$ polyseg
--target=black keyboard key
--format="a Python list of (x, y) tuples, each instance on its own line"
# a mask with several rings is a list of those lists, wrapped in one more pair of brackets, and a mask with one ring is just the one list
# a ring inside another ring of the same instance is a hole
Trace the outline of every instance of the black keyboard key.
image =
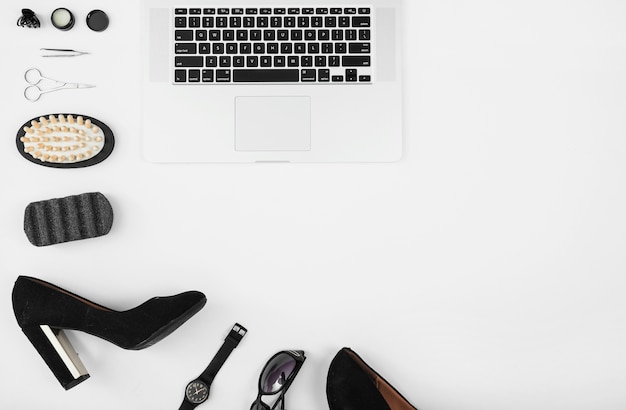
[(335, 29), (336, 30), (332, 30), (331, 34), (332, 36), (332, 40), (337, 41), (343, 41), (344, 39), (344, 31)]
[(298, 27), (302, 28), (306, 28), (309, 27), (310, 19), (308, 16), (302, 16), (298, 17)]
[(289, 39), (289, 31), (287, 30), (278, 30), (277, 33), (277, 39), (280, 41), (288, 41)]
[(256, 8), (246, 8), (245, 11), (246, 15), (247, 14), (255, 15), (258, 14), (258, 9)]
[(216, 20), (216, 27), (221, 28), (226, 28), (228, 25), (228, 18), (226, 17), (217, 17)]
[(317, 8), (316, 10), (316, 14), (328, 14), (329, 11), (328, 8)]
[(238, 30), (237, 29), (236, 34), (237, 41), (247, 41), (248, 39), (248, 31), (246, 30)]
[(192, 41), (193, 39), (193, 30), (176, 30), (175, 33), (175, 40), (178, 41)]
[(358, 11), (359, 14), (370, 14), (370, 8), (359, 8)]
[(267, 43), (267, 53), (270, 54), (278, 54), (280, 48), (278, 43)]
[(261, 8), (260, 10), (260, 14), (262, 14), (267, 15), (272, 14), (272, 9), (270, 8)]
[(321, 48), (321, 52), (324, 54), (329, 54), (333, 53), (333, 43), (322, 43)]
[(285, 15), (287, 11), (286, 12), (286, 8), (274, 8), (274, 14), (279, 15)]
[(175, 14), (178, 15), (186, 15), (187, 13), (187, 9), (185, 8), (175, 8)]
[(277, 67), (285, 67), (286, 63), (286, 59), (285, 56), (274, 56), (274, 66)]
[(272, 65), (272, 58), (269, 56), (262, 56), (260, 59), (260, 66), (263, 67), (271, 67)]
[(219, 55), (224, 53), (225, 48), (224, 47), (224, 43), (213, 43), (213, 54)]
[(328, 65), (331, 67), (339, 67), (341, 62), (340, 57), (338, 56), (329, 56), (328, 61), (329, 61)]
[(287, 65), (290, 67), (299, 67), (299, 57), (295, 56), (289, 56), (287, 59)]
[(270, 18), (270, 26), (273, 28), (281, 28), (282, 26), (282, 17), (276, 16)]
[(217, 11), (217, 13), (222, 15), (226, 15), (230, 14), (230, 9), (228, 8), (218, 8)]
[(311, 54), (319, 54), (320, 52), (320, 44), (318, 43), (308, 43), (308, 53)]
[(265, 43), (254, 43), (253, 46), (253, 50), (254, 54), (265, 54)]
[(311, 17), (311, 27), (318, 28), (323, 27), (323, 18), (320, 16), (313, 16), (315, 17)]
[(213, 82), (214, 80), (214, 70), (209, 69), (205, 69), (203, 70), (202, 71), (202, 82)]
[(190, 17), (188, 23), (190, 28), (197, 28), (201, 27), (201, 18), (199, 17)]
[(318, 30), (318, 40), (323, 41), (329, 40), (330, 36), (330, 31), (328, 30)]
[(235, 37), (235, 33), (234, 30), (223, 30), (222, 34), (223, 36), (223, 40), (226, 41), (234, 41)]
[(283, 54), (292, 54), (293, 50), (293, 46), (292, 43), (281, 43), (280, 50), (281, 48), (280, 53)]
[(360, 75), (359, 78), (359, 82), (371, 82), (371, 76), (369, 75)]
[(247, 67), (258, 67), (259, 63), (259, 57), (257, 56), (248, 56), (247, 59)]
[(203, 14), (208, 15), (212, 15), (216, 14), (216, 9), (214, 8), (204, 8), (203, 10)]
[(269, 25), (269, 21), (268, 17), (257, 17), (257, 27), (262, 28), (267, 28)]
[(316, 40), (316, 30), (305, 30), (304, 33), (304, 39), (308, 41), (312, 41)]
[(231, 67), (231, 61), (232, 63), (231, 56), (221, 56), (219, 59), (219, 66), (223, 68), (227, 68)]
[(242, 27), (242, 18), (238, 16), (234, 17), (231, 17), (230, 20), (230, 27), (233, 28), (238, 28)]
[(250, 40), (253, 41), (260, 41), (262, 38), (262, 34), (261, 30), (251, 30), (250, 33)]
[(332, 77), (332, 82), (342, 82), (344, 81), (344, 77), (343, 76), (335, 75), (333, 76)]
[(302, 14), (309, 15), (311, 15), (315, 13), (315, 12), (314, 8), (303, 8), (302, 10)]
[(187, 70), (181, 69), (177, 69), (179, 70), (175, 70), (174, 77), (175, 82), (179, 83), (183, 83), (187, 81)]
[(317, 74), (315, 69), (302, 69), (301, 72), (301, 81), (304, 82), (315, 82), (316, 80)]
[(297, 27), (296, 26), (296, 18), (292, 16), (288, 16), (284, 18), (284, 27), (289, 28)]
[(342, 8), (330, 8), (330, 14), (342, 14), (343, 12)]
[(319, 69), (318, 72), (318, 81), (323, 82), (329, 82), (330, 80), (330, 70), (328, 69)]
[(352, 17), (352, 26), (355, 27), (370, 27), (370, 17)]
[(290, 35), (291, 33), (291, 40), (294, 41), (301, 41), (303, 38), (303, 31), (301, 30), (291, 30)]
[(347, 43), (335, 43), (335, 53), (340, 54), (345, 54), (347, 51)]
[(211, 44), (209, 43), (199, 43), (199, 48), (198, 53), (201, 54), (210, 54), (211, 52)]
[(219, 69), (221, 70), (216, 70), (216, 82), (230, 82), (231, 80), (231, 70), (227, 69), (225, 70)]
[(199, 8), (193, 8), (189, 9), (189, 14), (194, 15), (198, 15), (202, 14), (202, 10)]
[(325, 56), (316, 56), (315, 59), (315, 66), (318, 67), (326, 67), (327, 65), (327, 57)]
[(300, 73), (298, 69), (233, 69), (233, 82), (298, 82), (300, 77)]
[(204, 67), (204, 58), (201, 56), (176, 56), (175, 59), (175, 67)]
[(326, 17), (324, 20), (325, 27), (333, 28), (337, 26), (337, 18), (333, 16), (328, 16), (330, 17)]
[(255, 18), (250, 16), (245, 16), (243, 19), (243, 27), (248, 28), (254, 27), (255, 25)]
[(240, 53), (243, 54), (251, 54), (252, 52), (252, 44), (250, 43), (241, 43), (240, 46)]
[(197, 54), (197, 44), (195, 43), (175, 43), (175, 54)]
[(294, 53), (298, 54), (302, 54), (306, 53), (306, 43), (295, 43), (294, 46)]
[(357, 40), (357, 31), (352, 29), (345, 31), (345, 39), (348, 41), (353, 41)]
[(178, 28), (186, 28), (187, 26), (187, 18), (185, 17), (175, 17), (175, 27)]
[(195, 69), (193, 70), (189, 70), (188, 75), (188, 81), (191, 82), (200, 82), (201, 77), (200, 76), (200, 71), (199, 69)]
[(302, 56), (301, 58), (300, 65), (303, 67), (312, 67), (313, 65), (313, 57), (311, 56)]
[(200, 42), (201, 41), (206, 41), (207, 39), (207, 30), (196, 30), (196, 41)]
[(363, 40), (368, 41), (371, 39), (371, 34), (369, 29), (365, 29), (367, 30), (359, 30), (359, 40)]
[(244, 14), (244, 9), (242, 8), (236, 8), (232, 9), (232, 14), (236, 15), (240, 15)]
[(203, 29), (204, 28), (213, 28), (214, 26), (214, 17), (203, 17), (202, 22)]
[(357, 14), (357, 9), (355, 8), (345, 8), (344, 10), (344, 14), (353, 15), (353, 14)]
[(221, 31), (219, 30), (209, 30), (209, 40), (212, 41), (221, 41)]
[(357, 70), (355, 69), (346, 69), (346, 75), (345, 77), (347, 82), (356, 82), (357, 80)]
[(338, 20), (338, 26), (344, 28), (350, 27), (350, 17), (345, 16), (341, 16)]
[(231, 55), (233, 54), (237, 54), (238, 50), (238, 44), (236, 43), (226, 43), (225, 49), (226, 53)]
[(217, 62), (217, 56), (207, 56), (205, 60), (205, 66), (208, 67), (217, 67), (218, 60)]
[(369, 67), (371, 63), (370, 56), (342, 56), (342, 66), (347, 67)]
[(301, 14), (300, 13), (300, 9), (298, 8), (288, 8), (288, 14), (293, 15)]
[(265, 41), (274, 41), (276, 38), (276, 31), (274, 30), (264, 30), (263, 33), (263, 37)]
[(350, 43), (349, 46), (349, 53), (354, 54), (369, 54), (370, 52), (370, 43)]

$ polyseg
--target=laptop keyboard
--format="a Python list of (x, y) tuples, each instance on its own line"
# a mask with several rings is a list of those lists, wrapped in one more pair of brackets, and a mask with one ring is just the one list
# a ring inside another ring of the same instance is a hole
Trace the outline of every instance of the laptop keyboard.
[(234, 7), (212, 8), (174, 8), (174, 51), (174, 84), (259, 83), (324, 83), (371, 84), (373, 18), (371, 7), (338, 7), (240, 8)]

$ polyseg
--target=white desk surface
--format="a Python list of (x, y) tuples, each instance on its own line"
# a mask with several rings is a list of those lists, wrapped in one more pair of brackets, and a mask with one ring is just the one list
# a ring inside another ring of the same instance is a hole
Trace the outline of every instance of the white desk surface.
[[(218, 375), (204, 409), (247, 410), (256, 395), (259, 372), (267, 359), (280, 349), (304, 349), (309, 357), (286, 397), (289, 410), (328, 409), (324, 384), (330, 360), (342, 346), (350, 346), (421, 410), (622, 409), (626, 407), (626, 256), (626, 137), (626, 28), (626, 3), (617, 0), (443, 1), (407, 1), (405, 17), (405, 156), (394, 164), (156, 165), (142, 160), (139, 114), (138, 3), (119, 0), (100, 2), (71, 0), (57, 4), (36, 0), (28, 4), (10, 0), (0, 18), (2, 97), (0, 101), (2, 200), (0, 204), (0, 275), (2, 352), (0, 408), (15, 410), (178, 409), (186, 383), (204, 369), (236, 320), (250, 330)], [(87, 334), (69, 334), (92, 378), (66, 393), (18, 328), (10, 304), (11, 287), (19, 274), (41, 277), (113, 309), (128, 309), (151, 297), (196, 289), (206, 293), (208, 305), (175, 333), (147, 350), (126, 351)], [(101, 119), (113, 129), (117, 143), (112, 156), (100, 165), (80, 170), (57, 170), (33, 165), (18, 154), (13, 140), (20, 125), (31, 117), (58, 112), (79, 112)], [(23, 232), (23, 212), (28, 202), (94, 191), (105, 193), (115, 209), (114, 229), (106, 237), (41, 248), (30, 245)], [(22, 97), (24, 71), (33, 65), (52, 78), (97, 84), (96, 89), (57, 92), (31, 104)], [(49, 14), (58, 6), (70, 7), (79, 20), (73, 30), (61, 33), (48, 23)], [(111, 18), (109, 30), (93, 34), (83, 22), (87, 12), (103, 8)], [(92, 51), (91, 56), (51, 60), (38, 56), (41, 46)], [(33, 8), (46, 24), (39, 31), (16, 28), (22, 7)]]

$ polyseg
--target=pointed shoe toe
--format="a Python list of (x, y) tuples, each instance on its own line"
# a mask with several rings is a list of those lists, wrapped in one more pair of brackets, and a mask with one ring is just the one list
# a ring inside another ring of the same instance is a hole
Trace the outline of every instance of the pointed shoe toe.
[(392, 386), (381, 376), (368, 365), (353, 351), (349, 348), (343, 348), (334, 357), (329, 368), (326, 388), (327, 398), (330, 410), (417, 410)]

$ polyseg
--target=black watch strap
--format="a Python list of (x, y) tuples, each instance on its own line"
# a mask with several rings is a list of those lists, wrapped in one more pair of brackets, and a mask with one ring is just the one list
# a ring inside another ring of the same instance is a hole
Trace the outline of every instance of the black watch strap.
[[(209, 390), (213, 380), (231, 353), (238, 345), (248, 330), (236, 322), (232, 328), (218, 351), (207, 367), (195, 380), (199, 380), (205, 383)], [(180, 410), (191, 410), (200, 404), (193, 403), (187, 400), (186, 394), (179, 409)]]

